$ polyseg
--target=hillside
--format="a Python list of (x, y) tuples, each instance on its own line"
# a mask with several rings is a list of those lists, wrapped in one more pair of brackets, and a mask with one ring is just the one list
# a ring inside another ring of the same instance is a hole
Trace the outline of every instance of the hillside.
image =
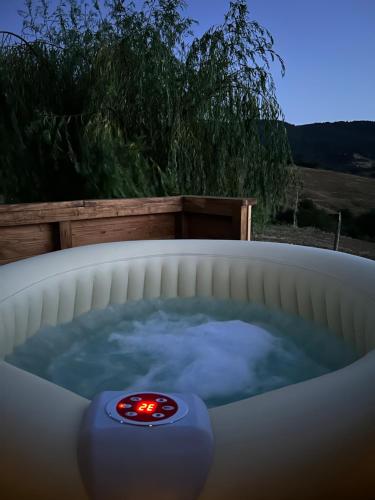
[(301, 198), (308, 198), (313, 200), (316, 205), (327, 210), (336, 212), (340, 210), (347, 209), (356, 215), (375, 208), (375, 179), (356, 176), (343, 173), (319, 169), (313, 169), (301, 167), (299, 170), (303, 186)]
[(375, 121), (354, 121), (351, 122), (317, 123), (297, 126), (286, 123), (285, 124), (295, 163), (306, 167), (327, 169), (369, 177), (375, 177)]
[[(303, 184), (299, 200), (308, 199), (312, 200), (318, 209), (322, 209), (327, 213), (335, 213), (346, 210), (352, 214), (352, 219), (348, 219), (348, 214), (344, 215), (340, 241), (339, 250), (375, 260), (375, 240), (369, 241), (355, 237), (349, 237), (345, 233), (357, 233), (360, 228), (361, 218), (368, 216), (369, 212), (375, 209), (375, 179), (368, 178), (327, 170), (299, 167), (300, 178)], [(307, 224), (311, 227), (294, 227), (289, 224), (273, 224), (254, 234), (254, 239), (262, 241), (269, 241), (333, 249), (337, 220), (336, 216), (328, 216), (332, 219), (330, 229), (323, 230), (314, 224)], [(298, 213), (299, 223), (303, 224), (301, 219), (303, 210), (300, 209)], [(367, 222), (374, 228), (373, 217)], [(293, 202), (293, 193), (289, 193), (289, 201)], [(315, 218), (315, 222), (322, 222), (322, 219)], [(325, 217), (324, 222), (328, 223)]]
[[(254, 240), (259, 241), (266, 241), (316, 247), (329, 249), (333, 250), (334, 238), (334, 233), (325, 232), (313, 227), (294, 228), (292, 225), (271, 225), (265, 228), (261, 231), (254, 234)], [(375, 260), (375, 243), (343, 236), (340, 237), (339, 251), (356, 255), (370, 259)]]

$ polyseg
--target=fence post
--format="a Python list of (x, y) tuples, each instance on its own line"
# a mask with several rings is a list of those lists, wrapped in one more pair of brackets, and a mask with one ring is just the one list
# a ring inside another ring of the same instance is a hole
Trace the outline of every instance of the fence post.
[(299, 190), (297, 187), (296, 192), (296, 194), (294, 207), (293, 212), (293, 227), (295, 227), (296, 228), (298, 226), (297, 217), (299, 201)]
[(252, 224), (252, 209), (251, 205), (248, 205), (247, 210), (247, 240), (249, 241), (253, 239), (252, 236), (253, 227)]
[(341, 230), (341, 211), (339, 211), (338, 214), (337, 224), (335, 237), (334, 244), (334, 250), (337, 251), (339, 246), (339, 242)]
[(60, 247), (60, 249), (63, 249), (72, 248), (72, 236), (71, 221), (61, 221), (57, 224), (59, 225)]

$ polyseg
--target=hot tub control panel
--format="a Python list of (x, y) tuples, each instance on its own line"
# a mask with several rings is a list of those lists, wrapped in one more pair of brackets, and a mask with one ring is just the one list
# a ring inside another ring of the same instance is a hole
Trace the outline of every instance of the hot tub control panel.
[(165, 393), (143, 392), (129, 394), (125, 396), (116, 397), (107, 403), (106, 410), (109, 416), (123, 424), (144, 425), (149, 426), (170, 424), (186, 416), (189, 410), (185, 402), (181, 398), (174, 396), (174, 398)]
[(99, 500), (143, 500), (147, 498), (154, 500), (195, 500), (204, 486), (213, 456), (213, 436), (208, 411), (203, 401), (195, 394), (152, 392), (154, 391), (105, 391), (96, 396), (85, 413), (80, 430), (78, 448), (78, 460), (82, 478), (91, 499)]

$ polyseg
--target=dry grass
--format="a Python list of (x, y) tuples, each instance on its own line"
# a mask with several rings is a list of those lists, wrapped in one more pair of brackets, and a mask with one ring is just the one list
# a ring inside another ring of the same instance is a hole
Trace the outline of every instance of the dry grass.
[(375, 179), (325, 170), (300, 167), (299, 168), (303, 185), (303, 189), (300, 198), (310, 198), (319, 206), (328, 210), (336, 212), (345, 208), (350, 210), (356, 215), (366, 212), (375, 207)]
[[(258, 241), (268, 241), (324, 248), (333, 249), (334, 237), (334, 233), (328, 233), (312, 227), (296, 228), (290, 225), (271, 225), (261, 232), (254, 234), (254, 239)], [(345, 252), (375, 260), (375, 243), (342, 236), (340, 238), (339, 251)]]
[[(375, 208), (375, 179), (325, 170), (299, 167), (300, 176), (303, 183), (303, 188), (299, 199), (312, 199), (316, 205), (328, 211), (336, 213), (340, 210), (349, 209), (355, 216)], [(333, 249), (335, 235), (312, 227), (295, 228), (290, 225), (273, 225), (268, 227), (262, 232), (254, 235), (255, 240), (270, 241)], [(339, 251), (361, 256), (375, 260), (375, 243), (367, 241), (340, 236)], [(290, 207), (293, 202), (293, 193), (290, 193)]]

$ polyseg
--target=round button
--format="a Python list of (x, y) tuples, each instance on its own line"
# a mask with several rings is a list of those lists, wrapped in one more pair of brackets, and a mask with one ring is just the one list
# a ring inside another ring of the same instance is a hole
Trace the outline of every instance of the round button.
[(161, 413), (154, 413), (153, 412), (152, 417), (157, 418), (164, 418), (165, 416), (165, 414)]
[(167, 402), (167, 399), (162, 397), (158, 397), (160, 398), (156, 398), (155, 401), (159, 403), (163, 403)]
[(166, 411), (171, 411), (175, 409), (175, 407), (170, 405), (164, 405), (166, 406), (162, 406), (162, 409)]
[(132, 401), (137, 402), (142, 400), (142, 398), (137, 396), (134, 396), (129, 399)]
[(123, 409), (127, 409), (132, 408), (132, 404), (126, 403), (119, 403), (118, 406), (118, 408)]
[(132, 411), (129, 411), (125, 413), (125, 416), (130, 417), (134, 417), (138, 415), (136, 412)]

